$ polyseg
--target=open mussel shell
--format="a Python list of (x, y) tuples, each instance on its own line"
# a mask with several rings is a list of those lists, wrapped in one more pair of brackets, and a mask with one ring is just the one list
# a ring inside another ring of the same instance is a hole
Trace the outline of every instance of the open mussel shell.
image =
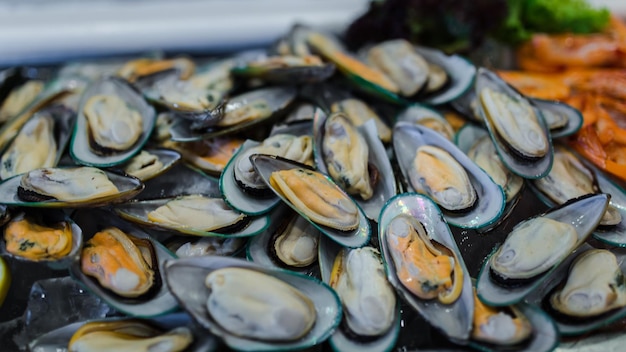
[[(617, 308), (596, 316), (585, 318), (573, 318), (557, 312), (550, 306), (549, 299), (557, 287), (566, 281), (572, 264), (578, 257), (591, 250), (595, 250), (595, 248), (588, 244), (584, 244), (568, 257), (557, 269), (550, 273), (543, 283), (526, 298), (526, 302), (540, 307), (544, 307), (544, 311), (551, 315), (560, 334), (567, 336), (571, 336), (585, 334), (601, 328), (626, 317), (626, 307)], [(609, 249), (616, 257), (618, 265), (623, 274), (626, 272), (626, 252), (620, 248), (615, 249)]]
[(52, 208), (73, 208), (96, 207), (104, 206), (119, 202), (123, 202), (135, 196), (144, 189), (144, 184), (137, 178), (123, 174), (119, 174), (115, 172), (103, 170), (107, 177), (117, 188), (120, 193), (86, 200), (70, 201), (56, 200), (56, 199), (37, 201), (24, 201), (18, 195), (18, 190), (22, 177), (21, 175), (15, 176), (0, 183), (0, 203), (13, 206)]
[(282, 84), (290, 84), (313, 83), (323, 81), (331, 77), (335, 71), (335, 65), (331, 64), (293, 66), (273, 67), (269, 67), (262, 62), (271, 58), (263, 54), (245, 61), (241, 62), (233, 67), (231, 73), (235, 76), (251, 79), (257, 78), (267, 82)]
[[(583, 123), (583, 117), (580, 111), (569, 105), (558, 101), (540, 99), (536, 98), (529, 98), (530, 102), (537, 108), (540, 110), (548, 127), (550, 130), (550, 134), (553, 139), (570, 136), (578, 131), (581, 127)], [(551, 122), (558, 120), (564, 121), (553, 128)]]
[[(310, 347), (327, 339), (338, 325), (341, 319), (342, 309), (339, 299), (332, 289), (323, 283), (311, 277), (284, 270), (268, 269), (256, 264), (239, 259), (214, 256), (179, 259), (168, 262), (165, 267), (167, 284), (175, 297), (186, 311), (193, 316), (198, 323), (223, 339), (228, 346), (236, 350), (275, 351), (302, 349)], [(215, 321), (207, 311), (207, 302), (210, 294), (209, 290), (205, 285), (205, 277), (215, 270), (228, 267), (237, 267), (252, 270), (272, 276), (298, 289), (313, 301), (317, 317), (313, 328), (304, 336), (292, 342), (270, 342), (233, 335), (220, 326), (219, 322)]]
[[(360, 339), (357, 337), (348, 335), (342, 327), (338, 328), (330, 338), (329, 342), (334, 351), (361, 351), (365, 352), (386, 351), (390, 351), (394, 346), (398, 338), (400, 332), (401, 322), (400, 301), (396, 300), (395, 316), (394, 322), (388, 330), (382, 335), (365, 339)], [(334, 263), (337, 256), (342, 249), (338, 244), (326, 238), (322, 238), (318, 247), (319, 253), (318, 258), (321, 277), (323, 282), (329, 284)]]
[(422, 99), (417, 99), (422, 103), (430, 105), (439, 105), (447, 103), (459, 97), (469, 90), (473, 84), (476, 73), (476, 68), (471, 62), (459, 55), (447, 55), (440, 50), (419, 46), (415, 46), (416, 52), (429, 62), (439, 65), (447, 73), (449, 82), (440, 90), (427, 95)]
[[(244, 191), (237, 183), (234, 177), (236, 164), (239, 155), (243, 155), (248, 150), (261, 144), (255, 141), (247, 140), (237, 151), (230, 160), (220, 175), (219, 186), (225, 201), (232, 207), (248, 215), (260, 215), (271, 211), (276, 205), (280, 203), (280, 199), (272, 194), (270, 190), (266, 190), (271, 193), (269, 197), (257, 197)], [(288, 124), (276, 125), (271, 131), (270, 136), (278, 134), (290, 134), (296, 136), (310, 135), (312, 130), (312, 123), (309, 121), (301, 121)]]
[(149, 200), (134, 201), (118, 205), (114, 209), (118, 215), (127, 220), (143, 226), (169, 231), (174, 231), (180, 234), (199, 236), (220, 237), (229, 238), (254, 236), (260, 233), (266, 229), (269, 223), (269, 216), (262, 216), (241, 220), (244, 221), (249, 221), (247, 225), (232, 232), (226, 232), (222, 233), (219, 229), (211, 231), (206, 231), (188, 226), (180, 226), (173, 224), (152, 221), (148, 218), (148, 214), (156, 209), (177, 198), (177, 197), (165, 198)]
[(507, 351), (512, 352), (540, 352), (538, 351), (546, 352), (554, 350), (559, 343), (559, 333), (554, 321), (544, 311), (533, 305), (525, 303), (520, 303), (515, 306), (520, 312), (529, 322), (532, 327), (532, 334), (529, 340), (510, 346), (503, 345), (501, 346), (471, 339), (467, 345), (480, 351), (489, 352)]
[[(376, 221), (384, 204), (397, 193), (394, 173), (386, 150), (378, 136), (375, 121), (371, 120), (355, 128), (364, 139), (368, 147), (368, 163), (374, 166), (378, 173), (378, 181), (374, 187), (372, 198), (365, 200), (358, 196), (352, 198), (356, 201), (369, 219)], [(323, 143), (325, 136), (325, 124), (328, 119), (326, 114), (322, 113), (315, 114), (313, 129), (313, 137), (314, 143), (313, 147), (315, 162), (319, 171), (327, 175), (329, 174), (323, 154)]]
[[(382, 211), (378, 222), (379, 236), (379, 242), (384, 263), (386, 268), (388, 280), (404, 300), (432, 325), (438, 329), (452, 340), (464, 343), (469, 337), (472, 326), (473, 309), (474, 308), (472, 282), (461, 255), (448, 225), (443, 218), (441, 211), (437, 205), (427, 197), (414, 193), (405, 193), (394, 197), (386, 204)], [(437, 299), (431, 300), (420, 299), (407, 289), (398, 278), (387, 242), (387, 229), (391, 221), (401, 215), (407, 215), (416, 219), (423, 225), (429, 237), (452, 251), (463, 272), (463, 284), (461, 294), (455, 302), (448, 305), (440, 303)]]
[(544, 155), (533, 158), (524, 158), (517, 155), (521, 152), (514, 151), (511, 146), (508, 146), (505, 138), (498, 133), (494, 124), (490, 119), (499, 117), (495, 115), (490, 118), (488, 114), (479, 102), (477, 108), (488, 130), (492, 140), (501, 159), (506, 166), (516, 174), (522, 177), (530, 179), (535, 179), (545, 176), (550, 170), (553, 160), (553, 148), (549, 131), (540, 110), (529, 103), (527, 99), (501, 79), (494, 73), (483, 68), (479, 68), (475, 84), (475, 93), (478, 97), (484, 89), (489, 89), (507, 95), (517, 101), (530, 104), (532, 111), (537, 117), (541, 135), (541, 139), (547, 142), (547, 151)]
[(73, 129), (76, 113), (72, 109), (59, 104), (52, 104), (46, 106), (38, 111), (24, 124), (16, 136), (2, 153), (0, 157), (2, 164), (0, 172), (0, 176), (4, 179), (29, 171), (24, 165), (33, 165), (33, 160), (41, 160), (42, 164), (37, 165), (33, 168), (44, 167), (53, 167), (57, 165), (62, 156)]
[(398, 114), (396, 118), (396, 122), (406, 122), (425, 126), (436, 131), (449, 140), (454, 139), (454, 131), (452, 127), (442, 114), (437, 111), (418, 104), (413, 104)]
[[(369, 221), (360, 207), (355, 202), (358, 212), (358, 225), (355, 230), (343, 231), (323, 225), (318, 224), (313, 221), (270, 184), (270, 177), (273, 172), (283, 170), (288, 170), (298, 168), (310, 169), (308, 166), (285, 159), (266, 155), (259, 155), (257, 154), (250, 157), (253, 164), (256, 170), (263, 179), (270, 187), (279, 198), (302, 216), (311, 222), (316, 228), (336, 242), (344, 246), (351, 248), (361, 247), (369, 241), (371, 234), (371, 229)], [(349, 199), (351, 199), (345, 192), (341, 191)]]
[[(178, 312), (140, 321), (142, 322), (167, 331), (180, 327), (187, 327), (192, 331), (194, 342), (184, 351), (191, 352), (201, 352), (216, 351), (218, 344), (217, 339), (212, 335), (200, 330), (189, 315), (182, 312)], [(99, 320), (92, 320), (80, 322), (76, 322), (53, 330), (42, 335), (31, 341), (28, 345), (30, 351), (45, 352), (52, 352), (67, 351), (68, 345), (74, 333), (86, 323), (100, 323), (134, 321), (137, 319), (116, 317)]]
[(3, 150), (8, 144), (17, 134), (24, 125), (36, 112), (52, 102), (70, 93), (79, 91), (85, 86), (86, 82), (82, 80), (71, 77), (60, 77), (46, 84), (43, 91), (20, 113), (14, 116), (4, 123), (0, 129), (0, 150)]
[[(132, 86), (125, 81), (118, 78), (107, 78), (94, 82), (89, 85), (84, 92), (79, 105), (77, 120), (70, 144), (70, 152), (73, 158), (81, 164), (100, 167), (109, 167), (123, 163), (139, 152), (150, 136), (156, 120), (156, 114), (154, 108), (146, 102), (141, 94)], [(91, 145), (91, 134), (95, 132), (90, 130), (89, 125), (84, 110), (90, 98), (97, 95), (104, 95), (115, 96), (123, 100), (126, 105), (131, 109), (139, 113), (141, 117), (142, 133), (134, 144), (125, 150), (108, 155), (100, 155), (93, 152)]]
[(232, 207), (248, 215), (260, 215), (270, 211), (281, 201), (276, 197), (272, 196), (268, 197), (255, 197), (243, 191), (236, 181), (234, 175), (234, 169), (238, 156), (250, 149), (261, 144), (255, 141), (247, 140), (230, 160), (220, 176), (220, 189), (226, 202)]
[(498, 220), (504, 211), (505, 199), (502, 189), (480, 168), (463, 153), (459, 148), (436, 132), (428, 128), (399, 121), (394, 128), (393, 137), (394, 149), (402, 174), (412, 190), (409, 180), (413, 169), (413, 163), (417, 149), (421, 146), (429, 145), (443, 149), (451, 155), (465, 170), (472, 186), (476, 193), (477, 198), (474, 205), (469, 209), (457, 212), (444, 212), (443, 215), (450, 224), (464, 228), (478, 228), (487, 226)]
[(118, 218), (111, 212), (100, 210), (84, 210), (74, 213), (73, 218), (84, 231), (84, 238), (88, 240), (99, 231), (106, 227), (113, 226), (118, 228), (125, 233), (140, 239), (145, 239), (151, 243), (155, 253), (159, 268), (152, 268), (159, 277), (155, 278), (154, 285), (159, 285), (152, 288), (154, 293), (145, 298), (124, 298), (101, 286), (97, 281), (82, 272), (80, 261), (75, 261), (70, 268), (70, 274), (84, 285), (90, 291), (101, 298), (117, 310), (131, 316), (142, 317), (152, 317), (172, 312), (178, 308), (177, 302), (168, 290), (165, 284), (164, 264), (166, 260), (176, 258), (173, 254), (158, 242), (137, 227)]
[[(83, 243), (83, 233), (81, 228), (61, 210), (49, 210), (41, 211), (37, 208), (32, 210), (27, 210), (23, 213), (13, 216), (12, 221), (20, 220), (26, 218), (29, 222), (35, 219), (35, 223), (45, 226), (53, 226), (62, 223), (68, 223), (71, 234), (71, 250), (65, 255), (58, 258), (51, 258), (31, 259), (8, 251), (5, 232), (7, 228), (3, 228), (2, 237), (0, 241), (0, 253), (21, 261), (30, 261), (44, 263), (50, 268), (59, 270), (68, 268), (76, 259), (80, 254)], [(26, 240), (24, 244), (29, 243)]]
[[(492, 228), (507, 218), (515, 207), (519, 200), (526, 183), (525, 183), (523, 179), (511, 172), (503, 166), (505, 175), (508, 171), (507, 184), (505, 185), (499, 185), (504, 189), (506, 205), (502, 215), (499, 220), (494, 223), (490, 226)], [(455, 144), (466, 154), (483, 138), (489, 138), (486, 130), (475, 125), (467, 123), (457, 131), (454, 138), (455, 140)], [(502, 162), (496, 154), (493, 156), (498, 160), (493, 160), (493, 162)], [(490, 138), (488, 143), (491, 143)]]
[(213, 196), (220, 196), (220, 192), (218, 184), (219, 180), (206, 174), (200, 170), (183, 162), (174, 165), (171, 169), (160, 176), (147, 181), (143, 192), (133, 199), (141, 200), (167, 198), (175, 197), (184, 195), (201, 194)]
[(611, 226), (601, 226), (595, 229), (592, 235), (595, 239), (610, 245), (621, 247), (626, 247), (626, 191), (616, 183), (613, 182), (610, 178), (591, 163), (586, 162), (586, 165), (594, 170), (601, 190), (604, 193), (611, 195), (609, 205), (616, 209), (621, 214), (621, 221), (619, 224)]
[[(281, 205), (273, 210), (270, 215), (270, 224), (267, 229), (257, 236), (252, 237), (248, 242), (246, 246), (246, 258), (251, 261), (268, 268), (286, 269), (311, 275), (316, 274), (315, 261), (309, 265), (299, 267), (295, 266), (291, 266), (281, 261), (277, 255), (274, 245), (278, 236), (283, 234), (282, 232), (286, 230), (291, 221), (293, 216), (297, 217), (301, 216), (291, 210), (287, 205)], [(316, 247), (319, 248), (319, 238), (322, 237), (318, 230), (308, 227), (313, 234), (318, 237), (318, 242)], [(307, 226), (311, 226), (307, 221)], [(317, 249), (315, 252), (317, 258)]]
[(262, 88), (242, 94), (231, 99), (227, 102), (224, 108), (227, 114), (229, 109), (233, 109), (262, 100), (266, 102), (272, 113), (265, 117), (248, 120), (231, 126), (220, 128), (216, 127), (207, 129), (195, 130), (190, 121), (182, 119), (178, 119), (171, 128), (171, 139), (180, 142), (189, 142), (231, 134), (252, 128), (252, 127), (265, 122), (280, 115), (295, 99), (297, 91), (296, 87), (284, 86), (276, 87)]
[[(577, 247), (584, 242), (597, 226), (608, 205), (610, 196), (603, 194), (587, 195), (572, 200), (560, 206), (550, 209), (548, 212), (535, 216), (548, 218), (563, 223), (570, 224), (575, 228), (577, 237)], [(548, 276), (552, 272), (561, 264), (562, 260), (553, 265), (551, 268), (544, 272), (534, 276), (530, 279), (510, 287), (505, 287), (498, 284), (491, 278), (491, 258), (496, 252), (497, 248), (493, 248), (495, 249), (485, 261), (480, 271), (477, 281), (476, 288), (479, 299), (489, 305), (496, 306), (503, 306), (515, 304), (520, 301), (532, 291), (538, 287)]]
[[(119, 166), (127, 173), (138, 178), (143, 182), (144, 182), (161, 175), (171, 169), (181, 158), (181, 156), (179, 152), (170, 149), (160, 148), (147, 148), (142, 151), (125, 164)], [(147, 159), (143, 159), (143, 155), (145, 153), (149, 154)], [(141, 157), (142, 159), (134, 160)]]
[[(612, 225), (605, 225), (601, 224), (596, 228), (592, 234), (594, 238), (609, 245), (620, 247), (626, 247), (626, 191), (613, 181), (593, 164), (585, 160), (584, 158), (572, 151), (566, 151), (569, 152), (592, 173), (594, 184), (597, 180), (597, 186), (599, 186), (599, 192), (610, 195), (610, 199), (609, 206), (620, 214), (621, 220), (618, 224)], [(545, 204), (552, 207), (557, 205), (554, 201), (541, 191), (539, 187), (533, 183), (530, 183), (532, 189), (540, 200)]]

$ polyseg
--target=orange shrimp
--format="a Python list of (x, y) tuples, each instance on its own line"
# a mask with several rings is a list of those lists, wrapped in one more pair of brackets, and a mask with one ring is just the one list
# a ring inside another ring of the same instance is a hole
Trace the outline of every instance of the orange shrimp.
[(519, 47), (517, 54), (518, 62), (522, 68), (534, 71), (548, 72), (561, 69), (570, 68), (595, 67), (626, 67), (626, 24), (614, 15), (603, 33), (589, 34), (558, 34), (554, 35), (542, 34), (536, 34), (526, 43)]
[(567, 98), (570, 94), (570, 88), (564, 83), (561, 75), (553, 74), (532, 73), (517, 71), (497, 71), (498, 75), (521, 92), (526, 95), (538, 98), (554, 100), (562, 100)]

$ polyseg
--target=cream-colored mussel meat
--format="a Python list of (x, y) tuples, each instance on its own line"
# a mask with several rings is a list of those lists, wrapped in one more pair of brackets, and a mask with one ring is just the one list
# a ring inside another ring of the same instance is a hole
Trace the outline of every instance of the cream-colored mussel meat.
[(316, 311), (311, 299), (298, 289), (283, 281), (272, 276), (254, 270), (234, 267), (216, 269), (206, 277), (205, 283), (210, 291), (207, 303), (208, 313), (217, 324), (234, 335), (255, 339), (270, 341), (291, 341), (299, 339), (310, 331), (316, 320)]
[(378, 114), (372, 110), (369, 106), (362, 101), (354, 98), (350, 98), (339, 101), (331, 105), (331, 113), (344, 112), (353, 125), (358, 127), (370, 120), (374, 120), (375, 122), (379, 138), (385, 143), (391, 142), (391, 130)]
[[(543, 193), (553, 201), (558, 204), (562, 204), (571, 199), (585, 195), (599, 193), (599, 189), (594, 172), (583, 164), (573, 153), (562, 147), (556, 147), (554, 153), (554, 159), (552, 167), (548, 175), (542, 178), (533, 181), (534, 185)], [(609, 205), (600, 223), (602, 225), (615, 225), (620, 223), (622, 219), (621, 215), (615, 207)]]
[(32, 80), (27, 82), (15, 89), (9, 94), (0, 107), (0, 122), (4, 122), (15, 116), (27, 107), (30, 103), (34, 101), (37, 96), (44, 88), (44, 82), (36, 80)]
[(139, 139), (143, 132), (143, 127), (142, 116), (138, 111), (127, 105), (126, 101), (115, 95), (94, 95), (88, 99), (85, 104), (83, 112), (87, 120), (90, 145), (94, 152), (102, 154), (120, 152), (127, 150), (133, 146)]
[(153, 175), (159, 171), (163, 168), (163, 163), (160, 161), (158, 156), (143, 150), (137, 155), (131, 159), (129, 163), (125, 166), (124, 171), (130, 175), (134, 176), (142, 180), (148, 178)]
[(232, 209), (226, 204), (222, 198), (214, 198), (201, 195), (190, 195), (176, 198), (148, 213), (147, 217), (150, 221), (167, 226), (186, 228), (202, 231), (226, 231), (235, 227), (245, 220), (246, 216)]
[(357, 195), (366, 200), (370, 199), (373, 195), (375, 178), (370, 177), (369, 152), (369, 148), (365, 139), (360, 133), (341, 112), (330, 116), (325, 122), (322, 150), (323, 158), (332, 179), (348, 193), (352, 195)]
[(497, 154), (496, 150), (489, 136), (484, 136), (475, 143), (467, 153), (468, 157), (486, 172), (493, 180), (497, 184), (503, 189), (506, 197), (506, 202), (511, 201), (520, 191), (524, 183), (523, 178), (511, 172), (502, 162)]
[(320, 235), (318, 230), (309, 222), (301, 216), (295, 214), (287, 220), (278, 228), (277, 232), (270, 242), (270, 252), (276, 255), (279, 260), (286, 265), (292, 267), (305, 267), (317, 261), (319, 240)]
[(593, 249), (582, 254), (572, 263), (565, 285), (550, 297), (550, 303), (553, 308), (560, 312), (573, 317), (588, 317), (595, 316), (626, 305), (626, 280), (614, 254), (607, 250)]
[(18, 190), (18, 196), (22, 199), (29, 201), (38, 201), (48, 199), (55, 199), (61, 201), (85, 201), (118, 194), (119, 190), (107, 176), (105, 172), (99, 169), (91, 167), (77, 167), (75, 168), (42, 168), (30, 171), (22, 176)]
[(57, 156), (57, 145), (54, 134), (54, 120), (48, 115), (34, 115), (23, 127), (5, 152), (4, 152), (0, 161), (0, 177), (4, 179), (42, 167), (50, 167), (54, 166)]
[(277, 134), (266, 139), (258, 146), (249, 149), (239, 154), (235, 160), (234, 171), (234, 177), (238, 184), (246, 191), (259, 191), (268, 190), (267, 186), (263, 180), (256, 172), (249, 158), (252, 154), (264, 154), (277, 156), (305, 164), (312, 164), (313, 149), (311, 136), (296, 136), (288, 134)]
[(541, 125), (539, 118), (530, 104), (526, 101), (515, 98), (507, 94), (488, 88), (484, 88), (480, 93), (480, 102), (487, 118), (493, 125), (497, 133), (507, 145), (511, 148), (514, 153), (524, 158), (533, 159), (544, 157), (549, 152), (550, 144)]
[(347, 327), (351, 332), (360, 336), (378, 336), (388, 331), (394, 322), (396, 301), (395, 292), (387, 280), (379, 252), (370, 246), (356, 249), (344, 249), (339, 252), (333, 264), (329, 285), (338, 293), (344, 308), (344, 317)]
[(514, 283), (521, 280), (528, 280), (546, 271), (568, 255), (578, 245), (578, 237), (577, 232), (573, 225), (544, 217), (536, 217), (520, 223), (513, 228), (502, 245), (490, 259), (492, 277), (502, 283)]
[(427, 83), (429, 76), (429, 67), (428, 63), (422, 56), (417, 53), (413, 47), (407, 40), (399, 39), (386, 41), (371, 48), (368, 52), (368, 62), (386, 74), (400, 89), (401, 94), (405, 96), (410, 96), (414, 95)]
[(473, 206), (477, 199), (477, 195), (467, 173), (461, 164), (449, 153), (441, 148), (429, 145), (423, 145), (418, 148), (414, 159), (412, 172), (409, 175), (411, 186), (418, 192), (426, 195), (430, 197), (439, 205), (443, 208), (450, 211), (462, 211)]

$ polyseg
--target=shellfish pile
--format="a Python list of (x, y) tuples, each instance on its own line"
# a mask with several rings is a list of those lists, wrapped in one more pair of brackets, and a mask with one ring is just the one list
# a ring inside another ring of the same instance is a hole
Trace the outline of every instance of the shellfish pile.
[[(407, 323), (415, 315), (449, 346), (453, 344), (491, 350), (552, 350), (562, 334), (579, 335), (626, 315), (626, 285), (621, 248), (626, 246), (626, 194), (611, 179), (559, 143), (563, 126), (580, 126), (580, 114), (555, 103), (527, 99), (485, 68), (477, 69), (467, 60), (395, 39), (351, 54), (334, 36), (298, 25), (267, 51), (240, 53), (228, 58), (140, 58), (117, 64), (77, 63), (52, 71), (53, 78), (39, 88), (37, 70), (8, 69), (0, 73), (0, 116), (5, 121), (0, 130), (0, 203), (7, 208), (0, 250), (19, 266), (19, 261), (42, 262), (56, 270), (64, 270), (125, 317), (64, 327), (56, 333), (66, 336), (70, 351), (110, 349), (149, 350), (154, 343), (168, 350), (207, 350), (207, 335), (237, 350), (305, 349), (328, 340), (333, 350), (389, 350), (396, 346), (411, 346)], [(31, 348), (52, 343), (49, 334), (32, 342)], [(565, 122), (551, 129), (545, 117), (559, 117)], [(566, 283), (556, 279), (571, 264)], [(183, 315), (174, 327), (162, 321)], [(453, 128), (451, 114), (466, 125)]]

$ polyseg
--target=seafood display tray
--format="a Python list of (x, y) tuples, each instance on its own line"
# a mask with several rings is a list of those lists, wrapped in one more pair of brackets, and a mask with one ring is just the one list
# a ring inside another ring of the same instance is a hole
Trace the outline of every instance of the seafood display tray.
[[(481, 229), (463, 228), (450, 224), (451, 231), (471, 277), (476, 279), (486, 259), (505, 239), (514, 226), (523, 220), (544, 212), (549, 209), (530, 187), (525, 187), (512, 211), (508, 213), (494, 225), (490, 225)], [(33, 310), (23, 316), (27, 306), (33, 299), (45, 298), (32, 296), (31, 288), (35, 282), (44, 279), (69, 276), (69, 270), (53, 270), (39, 264), (16, 260), (10, 257), (6, 260), (13, 278), (6, 301), (0, 308), (0, 351), (23, 350), (27, 348), (23, 334), (20, 334), (20, 327), (11, 326), (11, 321), (23, 317), (22, 323), (31, 320), (34, 315), (41, 314), (45, 317), (47, 313)], [(400, 333), (393, 351), (434, 350), (473, 350), (468, 346), (455, 344), (416, 313), (414, 309), (405, 302), (401, 302), (401, 312)], [(585, 346), (591, 345), (600, 350), (617, 349), (622, 339), (626, 319), (622, 319), (605, 328), (583, 336), (574, 338), (562, 337), (558, 350), (585, 350)], [(97, 216), (97, 211), (80, 210), (84, 222), (88, 221), (94, 224), (102, 224), (102, 218)], [(307, 350), (320, 351), (331, 351), (332, 347), (328, 341)], [(371, 223), (372, 233), (371, 242), (377, 247), (379, 242), (376, 224)], [(171, 185), (158, 189), (151, 189), (151, 194), (166, 193)], [(589, 239), (590, 244), (598, 248), (606, 248), (604, 244), (594, 239)], [(311, 269), (309, 274), (319, 277), (319, 269), (316, 267)], [(241, 250), (235, 257), (246, 259), (246, 252)], [(367, 225), (367, 220), (363, 214), (361, 224)], [(219, 350), (227, 350), (226, 345), (220, 345)], [(81, 293), (89, 292), (87, 287)], [(68, 215), (75, 210), (67, 210)], [(496, 197), (484, 197), (489, 200)], [(145, 197), (145, 193), (138, 198)]]

